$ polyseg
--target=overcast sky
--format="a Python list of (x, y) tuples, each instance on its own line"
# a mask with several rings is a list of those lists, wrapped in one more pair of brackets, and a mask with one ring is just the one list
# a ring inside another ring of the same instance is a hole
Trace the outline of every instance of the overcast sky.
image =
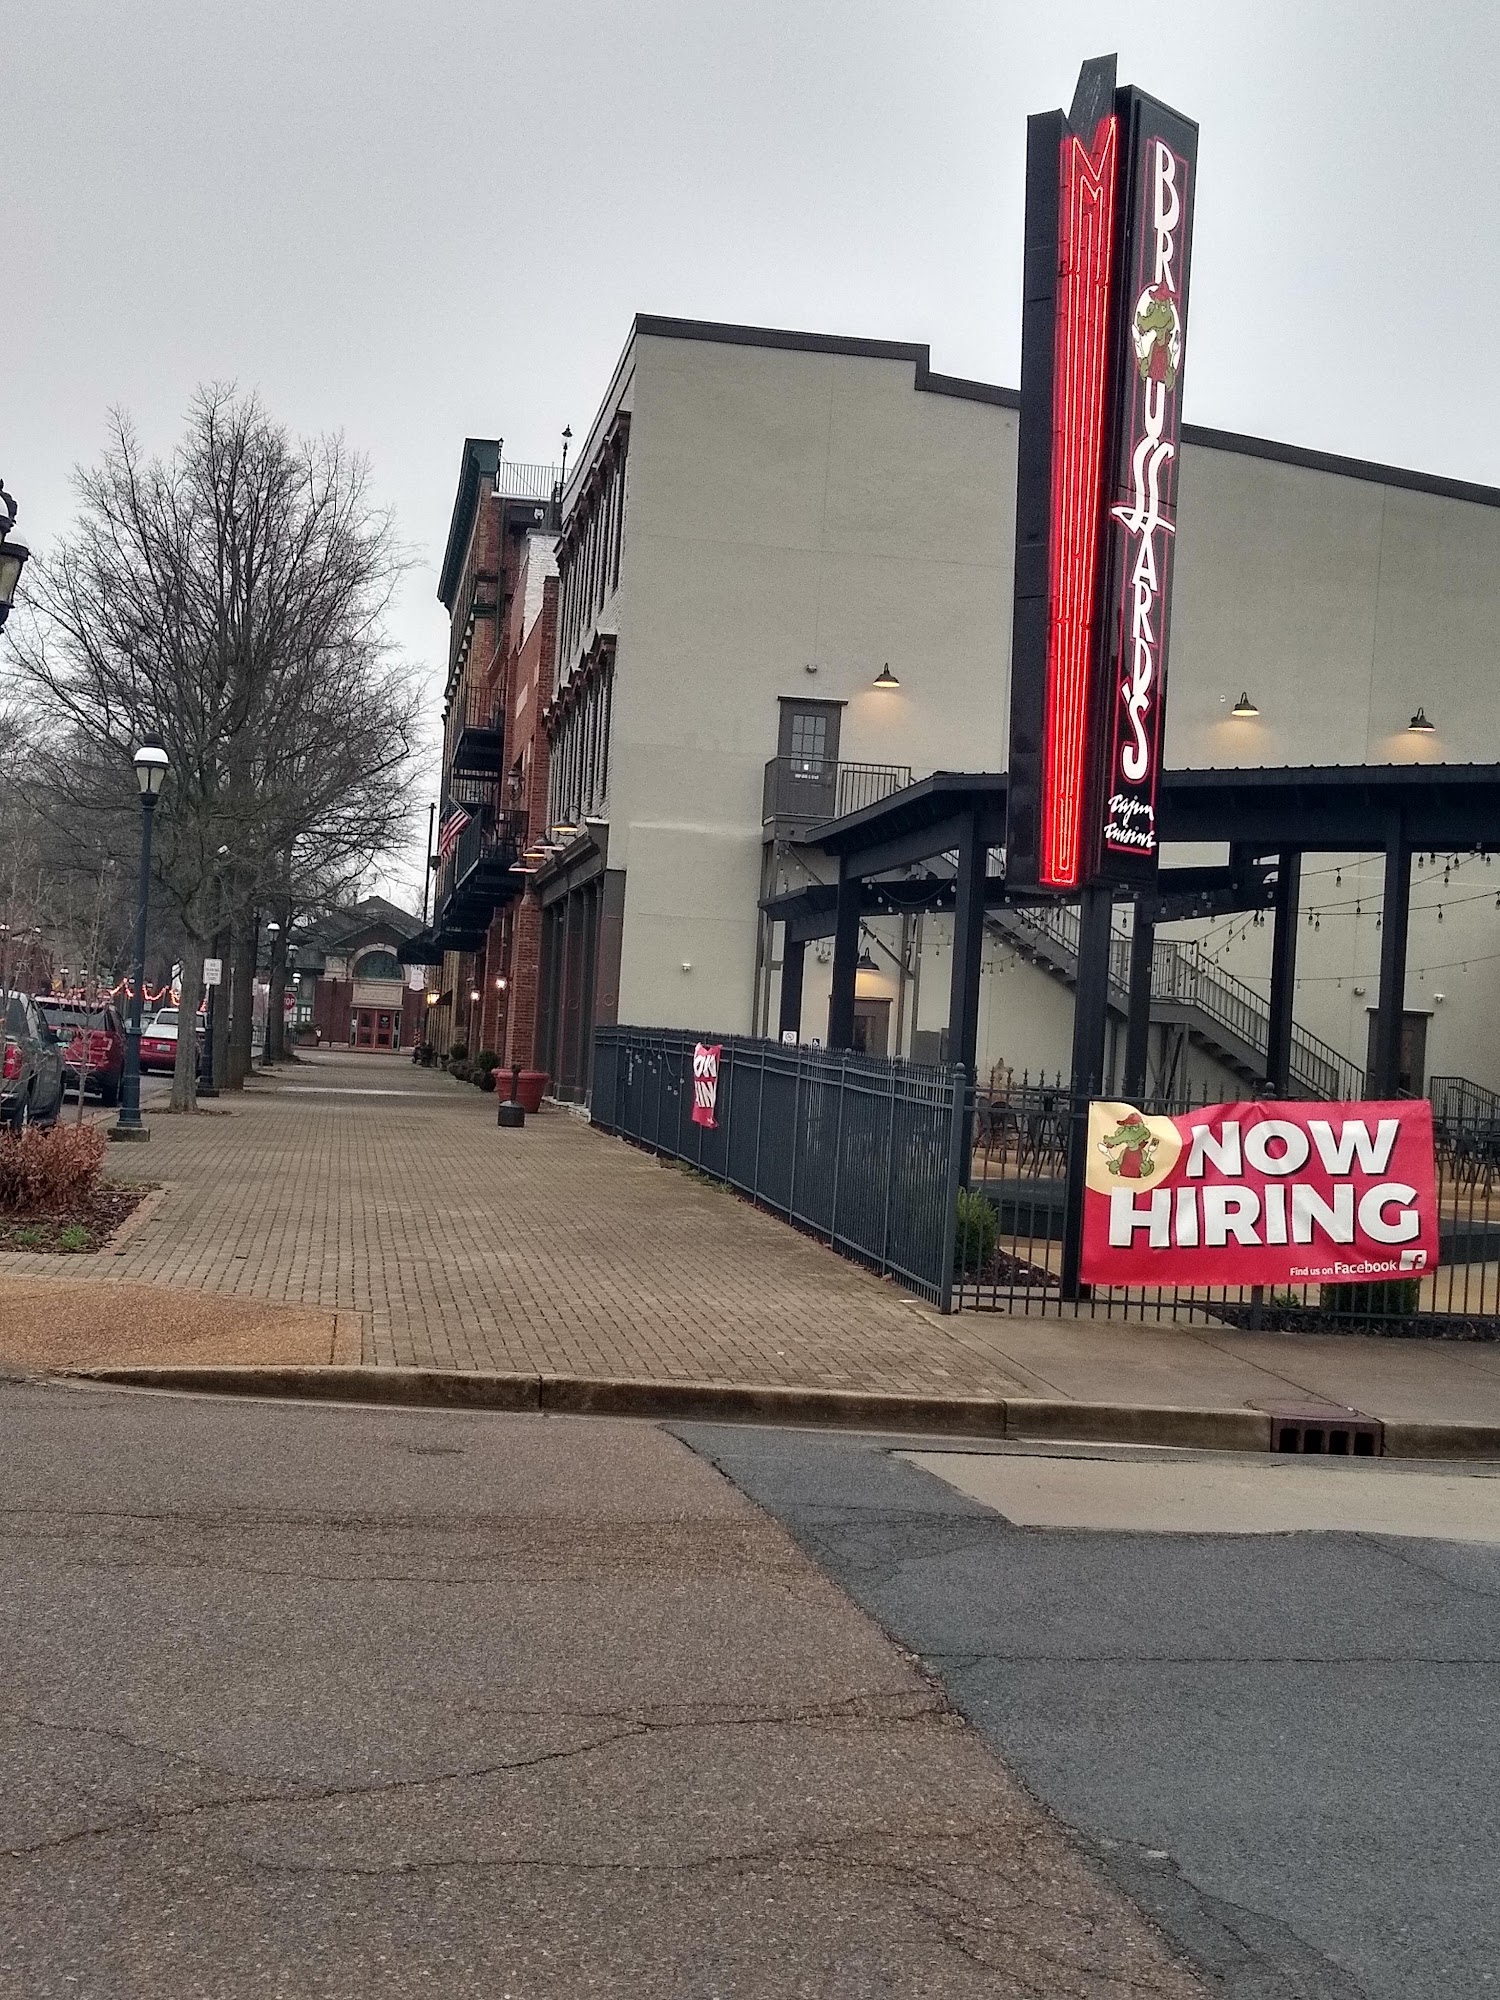
[(1118, 48), (1121, 73), (1201, 123), (1188, 420), (1500, 484), (1497, 245), (1482, 106), (1500, 58), (1496, 5), (1316, 0), (1109, 5), (1082, 0), (260, 0), (7, 0), (1, 43), (0, 467), (34, 549), (67, 526), (72, 466), (98, 455), (110, 406), (128, 409), (149, 445), (170, 448), (197, 382), (233, 378), (301, 432), (339, 429), (365, 453), (418, 561), (398, 607), (399, 640), (435, 676), (447, 649), (435, 583), (465, 434), (500, 436), (513, 459), (552, 460), (564, 423), (583, 436), (636, 310), (929, 342), (937, 370), (1012, 384), (1018, 379), (1020, 230), (1026, 113), (1067, 103), (1082, 59)]

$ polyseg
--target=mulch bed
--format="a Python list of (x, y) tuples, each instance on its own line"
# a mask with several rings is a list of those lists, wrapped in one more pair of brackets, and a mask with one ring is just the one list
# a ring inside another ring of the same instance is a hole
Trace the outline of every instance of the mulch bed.
[(82, 1255), (97, 1252), (153, 1189), (149, 1184), (100, 1181), (63, 1211), (27, 1218), (0, 1213), (0, 1251)]

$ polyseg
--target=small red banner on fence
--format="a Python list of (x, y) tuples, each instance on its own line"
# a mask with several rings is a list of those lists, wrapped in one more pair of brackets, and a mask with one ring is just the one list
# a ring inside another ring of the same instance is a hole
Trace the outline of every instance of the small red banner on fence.
[(1081, 1275), (1088, 1283), (1214, 1286), (1350, 1283), (1416, 1276), (1435, 1269), (1439, 1246), (1432, 1110), (1426, 1099), (1343, 1103), (1244, 1102), (1217, 1105), (1172, 1117), (1145, 1115), (1120, 1102), (1090, 1104)]
[(693, 1066), (694, 1102), (691, 1116), (693, 1123), (710, 1128), (717, 1128), (716, 1107), (719, 1067), (722, 1045), (706, 1045), (698, 1042), (694, 1047)]

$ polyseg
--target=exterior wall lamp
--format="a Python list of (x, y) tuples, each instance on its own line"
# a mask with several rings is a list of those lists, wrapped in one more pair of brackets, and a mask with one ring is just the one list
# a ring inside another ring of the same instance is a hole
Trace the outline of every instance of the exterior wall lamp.
[(1435, 731), (1436, 725), (1426, 717), (1424, 706), (1420, 705), (1408, 724), (1408, 731), (1423, 733), (1430, 733)]
[(885, 662), (881, 673), (875, 677), (872, 683), (873, 687), (882, 689), (897, 688), (901, 684), (899, 678), (892, 673), (889, 662)]
[(1233, 717), (1241, 719), (1250, 719), (1258, 716), (1260, 712), (1257, 705), (1252, 701), (1247, 691), (1244, 691), (1230, 712)]

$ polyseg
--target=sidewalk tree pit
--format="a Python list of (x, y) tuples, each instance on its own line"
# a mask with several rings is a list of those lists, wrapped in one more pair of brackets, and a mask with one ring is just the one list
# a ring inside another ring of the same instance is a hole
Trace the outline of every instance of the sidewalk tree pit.
[(98, 1251), (152, 1189), (148, 1185), (105, 1180), (100, 1176), (107, 1146), (104, 1129), (97, 1122), (0, 1133), (0, 1251), (82, 1254)]

